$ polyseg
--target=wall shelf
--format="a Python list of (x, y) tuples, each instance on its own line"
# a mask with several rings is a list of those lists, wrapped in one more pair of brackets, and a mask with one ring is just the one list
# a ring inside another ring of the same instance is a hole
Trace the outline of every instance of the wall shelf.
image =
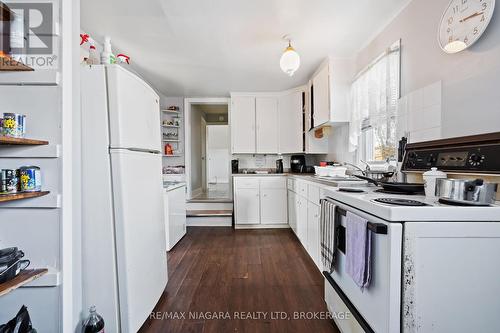
[(49, 191), (44, 191), (40, 192), (25, 192), (21, 193), (5, 194), (0, 194), (0, 203), (21, 200), (30, 198), (34, 198), (44, 196), (50, 193)]
[(48, 145), (49, 141), (40, 140), (25, 138), (17, 138), (2, 136), (0, 136), (0, 146), (3, 145), (36, 145)]
[(34, 69), (28, 66), (9, 57), (0, 57), (0, 71), (9, 72), (30, 71), (34, 71)]
[(175, 114), (180, 115), (181, 113), (180, 111), (168, 110), (162, 110), (162, 112), (167, 113)]
[(180, 126), (170, 125), (162, 125), (162, 127), (167, 128), (180, 128)]
[(0, 284), (0, 296), (3, 296), (20, 287), (42, 276), (48, 272), (48, 269), (27, 269), (19, 273), (15, 278), (4, 283)]
[(57, 86), (60, 81), (60, 74), (57, 70), (51, 69), (38, 69), (35, 71), (0, 71), (0, 85), (19, 86)]
[(175, 154), (171, 155), (163, 155), (163, 157), (179, 157), (183, 156), (178, 154)]
[(166, 139), (162, 141), (165, 142), (170, 142), (177, 143), (181, 141), (175, 139), (169, 140), (170, 139)]

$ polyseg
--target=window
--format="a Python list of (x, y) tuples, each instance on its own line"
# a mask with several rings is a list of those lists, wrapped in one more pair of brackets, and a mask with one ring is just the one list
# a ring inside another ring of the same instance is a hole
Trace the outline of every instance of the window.
[(368, 67), (357, 75), (351, 87), (351, 118), (349, 138), (350, 151), (357, 151), (358, 159), (367, 161), (374, 160), (392, 160), (396, 158), (397, 151), (396, 130), (396, 118), (397, 102), (399, 98), (400, 76), (400, 41), (392, 45), (389, 49), (372, 62)]

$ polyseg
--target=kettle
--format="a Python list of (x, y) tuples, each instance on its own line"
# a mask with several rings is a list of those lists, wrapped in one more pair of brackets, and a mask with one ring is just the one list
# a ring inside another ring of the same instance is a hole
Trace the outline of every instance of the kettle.
[(276, 159), (276, 173), (279, 173), (280, 174), (284, 172), (283, 164), (283, 160), (282, 159), (278, 159), (277, 161)]

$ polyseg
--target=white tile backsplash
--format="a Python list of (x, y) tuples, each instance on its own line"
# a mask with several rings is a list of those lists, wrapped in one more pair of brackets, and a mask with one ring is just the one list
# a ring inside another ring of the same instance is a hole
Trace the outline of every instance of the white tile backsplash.
[(441, 94), (442, 90), (441, 81), (432, 84), (428, 86), (423, 88), (423, 107), (426, 108), (431, 106), (440, 105), (441, 105)]
[(440, 139), (442, 135), (441, 127), (442, 125), (442, 110), (441, 101), (442, 87), (441, 80), (430, 85), (412, 92), (401, 98), (398, 104), (398, 125), (397, 132), (399, 138), (406, 133), (409, 137), (409, 143)]

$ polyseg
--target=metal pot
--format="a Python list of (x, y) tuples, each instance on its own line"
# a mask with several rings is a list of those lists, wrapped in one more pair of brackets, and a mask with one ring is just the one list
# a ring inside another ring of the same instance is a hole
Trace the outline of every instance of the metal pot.
[(470, 180), (450, 179), (437, 179), (436, 184), (436, 196), (440, 198), (440, 201), (445, 201), (446, 203), (450, 203), (468, 205), (489, 205), (494, 203), (495, 201), (498, 184), (494, 183), (488, 183), (481, 179)]

